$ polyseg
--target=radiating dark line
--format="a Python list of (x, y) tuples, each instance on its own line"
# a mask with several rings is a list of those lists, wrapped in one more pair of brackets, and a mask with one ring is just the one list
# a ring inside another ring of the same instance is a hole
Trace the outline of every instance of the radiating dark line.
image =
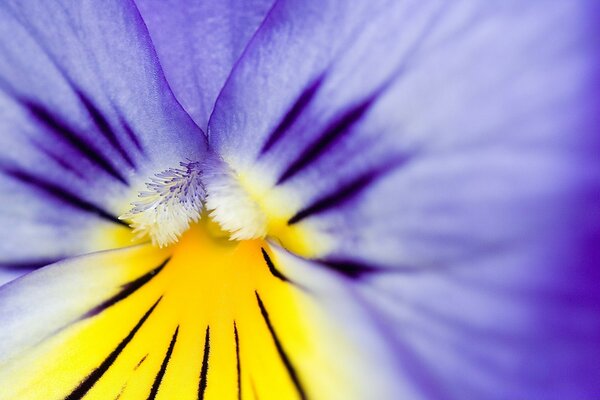
[(234, 320), (234, 337), (235, 341), (236, 361), (237, 378), (238, 396), (238, 400), (242, 400), (241, 372), (240, 352), (239, 341), (238, 331), (237, 328), (236, 323)]
[(170, 257), (163, 261), (160, 265), (138, 278), (121, 286), (122, 289), (116, 294), (98, 305), (86, 313), (82, 318), (88, 318), (96, 315), (111, 306), (125, 299), (150, 281), (156, 276), (157, 276), (170, 260)]
[(299, 211), (288, 220), (287, 224), (292, 225), (312, 215), (318, 214), (341, 205), (345, 202), (350, 200), (361, 192), (374, 181), (402, 166), (408, 162), (414, 155), (414, 151), (410, 154), (395, 155), (386, 159), (381, 161), (379, 166), (363, 173), (347, 183), (343, 185), (333, 192), (321, 197), (305, 208)]
[(160, 368), (156, 376), (154, 381), (149, 395), (147, 400), (151, 400), (155, 399), (162, 381), (166, 372), (167, 367), (173, 352), (177, 338), (179, 329), (178, 325), (173, 335), (168, 349), (166, 353)]
[(26, 99), (21, 99), (21, 103), (25, 106), (34, 117), (48, 128), (53, 133), (66, 141), (81, 154), (97, 165), (107, 173), (126, 185), (129, 184), (125, 178), (112, 164), (103, 154), (95, 149), (92, 144), (88, 143), (85, 139), (81, 137), (65, 122), (60, 120), (42, 105)]
[(205, 392), (207, 387), (207, 379), (209, 358), (210, 348), (210, 326), (207, 326), (205, 336), (204, 349), (203, 358), (200, 377), (199, 381), (198, 396), (198, 400), (204, 399)]
[(30, 140), (30, 143), (37, 148), (37, 149), (62, 167), (63, 169), (72, 173), (78, 177), (85, 180), (87, 178), (84, 174), (81, 169), (74, 166), (67, 162), (64, 157), (59, 156), (41, 144), (34, 141), (35, 140)]
[(120, 120), (121, 125), (131, 141), (134, 143), (135, 147), (139, 150), (141, 154), (144, 154), (145, 152), (139, 140), (139, 139), (127, 121), (126, 121), (121, 115)]
[(115, 398), (114, 400), (119, 400), (124, 392), (124, 390), (125, 390), (127, 386), (127, 381), (121, 388), (119, 392)]
[(351, 131), (352, 126), (356, 124), (370, 107), (377, 96), (373, 95), (368, 98), (364, 101), (348, 110), (345, 114), (328, 125), (315, 141), (304, 150), (288, 167), (281, 175), (276, 183), (278, 185), (283, 183), (295, 175), (315, 160), (343, 136)]
[(271, 274), (275, 277), (285, 282), (290, 282), (290, 280), (277, 269), (265, 249), (261, 247), (261, 252)]
[(89, 114), (92, 118), (97, 128), (113, 147), (123, 158), (130, 167), (135, 168), (135, 165), (130, 156), (120, 142), (116, 134), (112, 129), (111, 125), (89, 97), (79, 89), (75, 89), (75, 91), (83, 105), (84, 105)]
[(22, 182), (30, 185), (66, 203), (83, 211), (95, 214), (100, 217), (109, 221), (129, 228), (129, 225), (125, 222), (120, 220), (115, 216), (95, 205), (71, 193), (65, 189), (26, 172), (14, 169), (2, 168), (4, 173)]
[(53, 259), (47, 259), (29, 260), (7, 261), (0, 261), (0, 268), (8, 270), (12, 270), (16, 271), (23, 270), (29, 270), (38, 269), (47, 265), (55, 263), (62, 260), (64, 258), (57, 258)]
[(301, 114), (304, 109), (309, 105), (323, 81), (325, 75), (321, 75), (316, 79), (307, 87), (304, 90), (277, 126), (272, 132), (264, 144), (260, 153), (261, 155), (269, 151), (274, 144), (279, 141), (286, 131), (291, 127)]
[(325, 196), (317, 200), (307, 207), (298, 212), (288, 220), (287, 224), (292, 225), (299, 222), (309, 216), (323, 212), (329, 209), (334, 208), (356, 195), (370, 183), (378, 174), (373, 172), (369, 172), (360, 176), (347, 184), (343, 186), (336, 191)]
[(78, 400), (85, 396), (88, 392), (97, 382), (116, 360), (120, 354), (133, 338), (154, 310), (161, 300), (162, 295), (149, 309), (129, 333), (119, 344), (104, 361), (87, 376), (69, 395), (65, 397), (65, 400)]
[(136, 365), (134, 368), (134, 371), (138, 369), (145, 361), (147, 358), (149, 354), (147, 352), (146, 356), (145, 354)]
[(359, 279), (369, 274), (385, 271), (381, 268), (379, 268), (354, 261), (343, 260), (325, 259), (320, 260), (315, 260), (315, 261), (331, 270), (353, 279)]
[(307, 398), (296, 371), (284, 349), (273, 327), (268, 313), (257, 291), (254, 292), (256, 296), (259, 308), (267, 326), (272, 338), (280, 357), (301, 399), (305, 399)]

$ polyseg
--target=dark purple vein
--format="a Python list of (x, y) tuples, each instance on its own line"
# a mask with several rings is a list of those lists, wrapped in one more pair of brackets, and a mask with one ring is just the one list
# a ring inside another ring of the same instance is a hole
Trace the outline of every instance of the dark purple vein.
[(314, 142), (307, 147), (288, 167), (281, 175), (277, 181), (277, 185), (281, 184), (294, 176), (326, 152), (329, 148), (352, 130), (351, 128), (362, 118), (377, 96), (373, 95), (347, 111), (340, 117), (330, 123)]
[(312, 215), (318, 214), (336, 207), (352, 198), (362, 191), (378, 175), (376, 172), (368, 172), (358, 177), (341, 187), (337, 190), (317, 200), (305, 208), (299, 211), (288, 220), (288, 225), (292, 225)]
[(310, 103), (314, 97), (322, 83), (325, 75), (321, 75), (306, 87), (273, 131), (265, 142), (260, 153), (261, 155), (269, 151), (275, 143), (277, 143), (294, 123)]
[(75, 92), (93, 120), (100, 133), (104, 136), (111, 145), (121, 156), (130, 167), (135, 168), (135, 165), (132, 159), (119, 140), (111, 125), (102, 113), (88, 96), (80, 90), (75, 89)]
[(120, 220), (115, 216), (95, 205), (85, 200), (57, 185), (23, 171), (7, 167), (2, 168), (0, 167), (5, 174), (46, 193), (80, 210), (95, 214), (100, 217), (113, 223), (128, 227), (130, 226), (125, 222)]
[(61, 120), (58, 116), (53, 114), (44, 106), (30, 100), (21, 99), (21, 103), (28, 109), (32, 116), (45, 126), (52, 133), (57, 137), (63, 140), (82, 155), (95, 164), (107, 173), (126, 185), (128, 184), (127, 180), (101, 152), (94, 148), (94, 146), (79, 135), (64, 121)]

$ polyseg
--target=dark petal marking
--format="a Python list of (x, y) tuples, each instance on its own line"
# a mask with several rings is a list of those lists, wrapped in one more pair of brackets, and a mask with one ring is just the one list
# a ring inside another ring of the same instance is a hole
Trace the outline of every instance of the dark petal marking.
[(57, 258), (55, 259), (46, 259), (30, 260), (8, 261), (4, 261), (0, 262), (0, 268), (8, 270), (12, 270), (16, 271), (21, 270), (31, 270), (40, 268), (50, 264), (52, 264), (62, 260), (62, 258)]
[(119, 392), (115, 398), (114, 400), (119, 400), (124, 392), (125, 388), (126, 390), (127, 384), (126, 382), (121, 388)]
[(235, 341), (236, 359), (237, 380), (238, 394), (238, 400), (242, 400), (241, 374), (240, 352), (238, 331), (237, 328), (235, 320), (234, 323), (234, 337)]
[(297, 373), (282, 345), (273, 327), (268, 313), (257, 291), (255, 293), (260, 310), (264, 320), (270, 333), (276, 348), (283, 363), (301, 399), (307, 399), (306, 394), (301, 384)]
[(156, 376), (152, 386), (151, 391), (147, 399), (148, 400), (153, 400), (155, 399), (162, 381), (166, 372), (167, 367), (173, 352), (176, 341), (178, 335), (179, 327), (178, 325), (173, 335), (168, 349), (166, 353), (160, 368)]
[(205, 336), (204, 349), (203, 358), (200, 376), (198, 392), (198, 400), (203, 400), (207, 386), (207, 378), (209, 358), (210, 348), (210, 328), (211, 327), (207, 326)]
[(88, 96), (80, 90), (75, 89), (75, 91), (80, 100), (85, 107), (100, 132), (114, 148), (123, 158), (130, 167), (135, 168), (135, 165), (130, 156), (120, 142), (116, 134), (107, 120), (102, 113)]
[(397, 168), (402, 166), (408, 162), (413, 154), (406, 154), (404, 155), (397, 155), (392, 158), (383, 161), (380, 166), (364, 173), (342, 186), (336, 191), (318, 199), (305, 208), (299, 211), (288, 220), (287, 224), (292, 225), (312, 215), (318, 214), (341, 205), (345, 202), (350, 200), (361, 192), (373, 182), (381, 177)]
[(120, 354), (133, 338), (154, 310), (161, 300), (162, 295), (148, 310), (129, 333), (102, 363), (89, 374), (70, 394), (65, 397), (65, 400), (76, 400), (80, 399), (88, 393), (88, 392), (98, 381), (116, 360)]
[(397, 168), (402, 166), (408, 162), (413, 154), (406, 154), (402, 155), (396, 155), (382, 162), (380, 166), (369, 171), (363, 173), (347, 183), (343, 185), (337, 190), (322, 197), (316, 200), (311, 204), (298, 212), (288, 220), (287, 224), (292, 225), (312, 215), (318, 214), (339, 206), (355, 197), (373, 182), (381, 177)]
[(366, 275), (382, 271), (382, 269), (357, 262), (353, 261), (338, 260), (328, 259), (322, 260), (315, 260), (315, 261), (331, 270), (341, 274), (349, 278), (356, 279), (360, 279)]
[(144, 362), (147, 358), (149, 354), (147, 353), (148, 354), (144, 355), (136, 365), (134, 368), (134, 370), (137, 370)]
[(373, 95), (353, 107), (325, 128), (324, 132), (320, 134), (318, 139), (302, 152), (295, 161), (291, 163), (278, 179), (277, 184), (278, 185), (283, 183), (295, 175), (320, 156), (337, 141), (341, 139), (346, 134), (350, 132), (352, 127), (361, 119), (376, 99), (377, 95)]
[(95, 307), (84, 315), (82, 319), (94, 316), (111, 306), (125, 299), (150, 281), (156, 276), (157, 276), (170, 260), (170, 256), (158, 266), (147, 273), (136, 279), (121, 286), (122, 290), (115, 295)]
[(378, 172), (367, 172), (351, 181), (334, 192), (327, 195), (317, 200), (313, 203), (305, 208), (299, 211), (288, 220), (287, 224), (292, 225), (299, 222), (309, 216), (323, 212), (332, 208), (334, 208), (355, 196), (367, 186), (378, 176)]
[(25, 106), (34, 117), (45, 126), (56, 136), (67, 142), (81, 154), (97, 165), (107, 173), (128, 186), (128, 183), (124, 176), (118, 171), (106, 157), (83, 138), (78, 135), (72, 128), (68, 126), (66, 122), (60, 120), (58, 116), (52, 114), (45, 106), (29, 100), (21, 99), (21, 103)]
[(58, 155), (54, 152), (47, 148), (43, 145), (34, 141), (35, 140), (30, 140), (30, 143), (35, 147), (42, 153), (59, 165), (65, 170), (72, 173), (81, 179), (85, 180), (86, 176), (82, 173), (81, 169), (74, 166), (69, 163), (65, 160), (64, 155), (62, 157)]
[(125, 132), (129, 138), (134, 144), (141, 154), (144, 154), (144, 150), (137, 136), (127, 121), (122, 117), (120, 117), (120, 122)]
[(33, 176), (26, 172), (7, 167), (0, 167), (0, 168), (5, 174), (45, 192), (50, 195), (68, 204), (81, 210), (95, 214), (104, 219), (109, 221), (129, 228), (128, 224), (120, 220), (115, 216), (95, 205), (87, 201), (82, 199), (66, 190), (52, 183), (46, 181), (41, 178)]
[(265, 249), (261, 247), (261, 252), (271, 274), (282, 281), (286, 282), (290, 282), (290, 280), (277, 269)]
[(291, 127), (301, 114), (304, 109), (308, 106), (314, 97), (322, 83), (325, 75), (321, 75), (310, 84), (301, 94), (293, 105), (267, 139), (262, 148), (260, 153), (261, 155), (269, 151), (275, 143), (279, 141), (286, 131)]

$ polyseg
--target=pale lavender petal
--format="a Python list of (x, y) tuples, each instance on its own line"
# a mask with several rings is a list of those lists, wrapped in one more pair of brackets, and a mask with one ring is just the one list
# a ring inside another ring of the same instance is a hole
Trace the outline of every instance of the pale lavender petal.
[(196, 0), (135, 0), (149, 30), (167, 79), (179, 101), (200, 127), (205, 128), (216, 98), (237, 59), (271, 7), (273, 0), (226, 0), (220, 1)]
[(117, 219), (134, 190), (136, 179), (187, 160), (200, 158), (205, 148), (204, 136), (174, 98), (163, 75), (145, 26), (134, 4), (128, 1), (81, 1), (73, 2), (5, 1), (0, 6), (0, 161), (0, 266), (29, 269), (72, 255), (104, 248), (95, 236), (110, 227), (127, 225)]

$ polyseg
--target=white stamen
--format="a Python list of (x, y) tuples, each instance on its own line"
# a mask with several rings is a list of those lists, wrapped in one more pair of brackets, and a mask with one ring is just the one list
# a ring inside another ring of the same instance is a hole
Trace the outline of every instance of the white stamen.
[(201, 180), (201, 174), (200, 163), (196, 162), (180, 163), (181, 168), (171, 168), (155, 175), (146, 186), (148, 190), (139, 194), (140, 201), (132, 203), (133, 208), (129, 212), (118, 218), (131, 221), (130, 225), (138, 239), (149, 235), (153, 244), (163, 247), (176, 242), (182, 234), (189, 228), (191, 223), (199, 221), (205, 196), (205, 190)]
[(222, 229), (231, 233), (230, 238), (234, 240), (247, 240), (265, 237), (267, 232), (267, 220), (265, 215), (258, 205), (240, 184), (239, 178), (230, 166), (214, 154), (203, 163), (203, 180), (207, 194), (205, 202), (206, 207), (210, 212), (210, 217), (220, 225)]

